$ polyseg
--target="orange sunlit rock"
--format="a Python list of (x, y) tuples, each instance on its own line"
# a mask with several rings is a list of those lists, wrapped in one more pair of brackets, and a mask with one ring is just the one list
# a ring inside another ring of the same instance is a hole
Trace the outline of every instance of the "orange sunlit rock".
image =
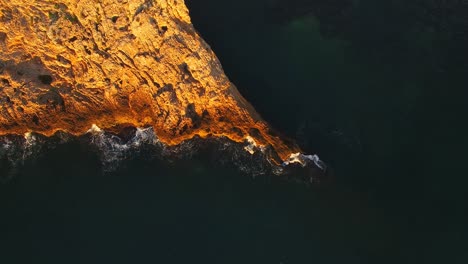
[(169, 145), (174, 145), (198, 135), (202, 137), (226, 137), (238, 143), (253, 139), (259, 145), (272, 146), (280, 159), (273, 160), (277, 163), (288, 159), (291, 154), (300, 151), (296, 146), (284, 143), (279, 137), (272, 134), (268, 126), (224, 74), (220, 63), (211, 49), (198, 34), (191, 23), (187, 8), (182, 0), (64, 0), (60, 1), (0, 0), (0, 135), (13, 134), (22, 134), (33, 131), (47, 135), (51, 135), (60, 130), (76, 135), (84, 134), (94, 124), (105, 130), (115, 132), (126, 126), (145, 127), (152, 126), (161, 141)]

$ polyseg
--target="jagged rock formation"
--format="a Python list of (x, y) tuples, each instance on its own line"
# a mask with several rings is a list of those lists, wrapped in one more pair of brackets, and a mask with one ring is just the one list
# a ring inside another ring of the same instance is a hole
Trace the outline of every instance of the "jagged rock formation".
[(52, 1), (0, 0), (0, 135), (21, 134), (33, 131), (49, 136), (60, 130), (76, 135), (84, 134), (95, 124), (103, 129), (116, 132), (126, 126), (145, 127), (152, 126), (161, 141), (169, 145), (174, 145), (198, 135), (202, 137), (226, 137), (238, 143), (254, 139), (256, 145), (271, 146), (278, 156), (271, 158), (278, 164), (300, 150), (293, 144), (286, 144), (272, 131), (224, 74), (221, 66), (214, 53), (192, 26), (187, 8), (182, 0), (70, 0)]

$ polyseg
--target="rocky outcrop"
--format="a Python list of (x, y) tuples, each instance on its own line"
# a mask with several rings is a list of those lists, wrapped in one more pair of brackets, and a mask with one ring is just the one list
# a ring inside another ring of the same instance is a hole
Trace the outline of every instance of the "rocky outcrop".
[(182, 0), (70, 0), (52, 1), (0, 0), (0, 135), (35, 132), (50, 136), (60, 130), (76, 135), (84, 134), (95, 124), (102, 129), (117, 132), (125, 127), (152, 127), (162, 142), (169, 145), (176, 145), (197, 135), (201, 137), (224, 137), (237, 142), (252, 142), (259, 146), (270, 146), (276, 154), (271, 159), (277, 164), (287, 160), (291, 154), (300, 151), (294, 144), (287, 144), (275, 134), (237, 90), (224, 74), (220, 63), (213, 52), (197, 33), (191, 23), (188, 11)]

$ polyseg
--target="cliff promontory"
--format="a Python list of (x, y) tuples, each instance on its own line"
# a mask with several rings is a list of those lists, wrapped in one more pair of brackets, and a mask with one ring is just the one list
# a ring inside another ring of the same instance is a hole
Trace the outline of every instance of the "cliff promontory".
[(49, 136), (58, 131), (65, 131), (74, 135), (85, 134), (94, 124), (104, 130), (116, 132), (125, 127), (153, 127), (160, 141), (168, 145), (176, 145), (197, 135), (202, 138), (211, 137), (225, 137), (236, 142), (249, 142), (257, 146), (270, 147), (275, 154), (270, 158), (278, 165), (300, 150), (293, 144), (287, 144), (273, 132), (224, 74), (220, 63), (213, 52), (196, 31), (191, 23), (188, 10), (182, 0), (68, 0), (52, 1), (0, 0), (0, 135), (19, 134), (34, 132)]

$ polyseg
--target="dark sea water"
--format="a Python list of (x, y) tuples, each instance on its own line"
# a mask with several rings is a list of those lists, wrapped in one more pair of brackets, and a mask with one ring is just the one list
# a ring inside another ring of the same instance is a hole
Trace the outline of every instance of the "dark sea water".
[(195, 26), (219, 57), (228, 76), (268, 122), (288, 136), (295, 139), (307, 153), (317, 153), (334, 171), (325, 185), (308, 185), (270, 175), (253, 177), (229, 162), (230, 151), (214, 154), (207, 150), (172, 160), (156, 155), (149, 150), (129, 152), (113, 171), (105, 172), (99, 150), (76, 139), (35, 154), (13, 169), (5, 160), (0, 165), (3, 178), (8, 170), (14, 176), (0, 184), (0, 263), (327, 263), (468, 263), (467, 191), (466, 150), (468, 146), (465, 104), (467, 99), (468, 53), (468, 5), (465, 1), (288, 0), (239, 0), (235, 1), (187, 0)]

